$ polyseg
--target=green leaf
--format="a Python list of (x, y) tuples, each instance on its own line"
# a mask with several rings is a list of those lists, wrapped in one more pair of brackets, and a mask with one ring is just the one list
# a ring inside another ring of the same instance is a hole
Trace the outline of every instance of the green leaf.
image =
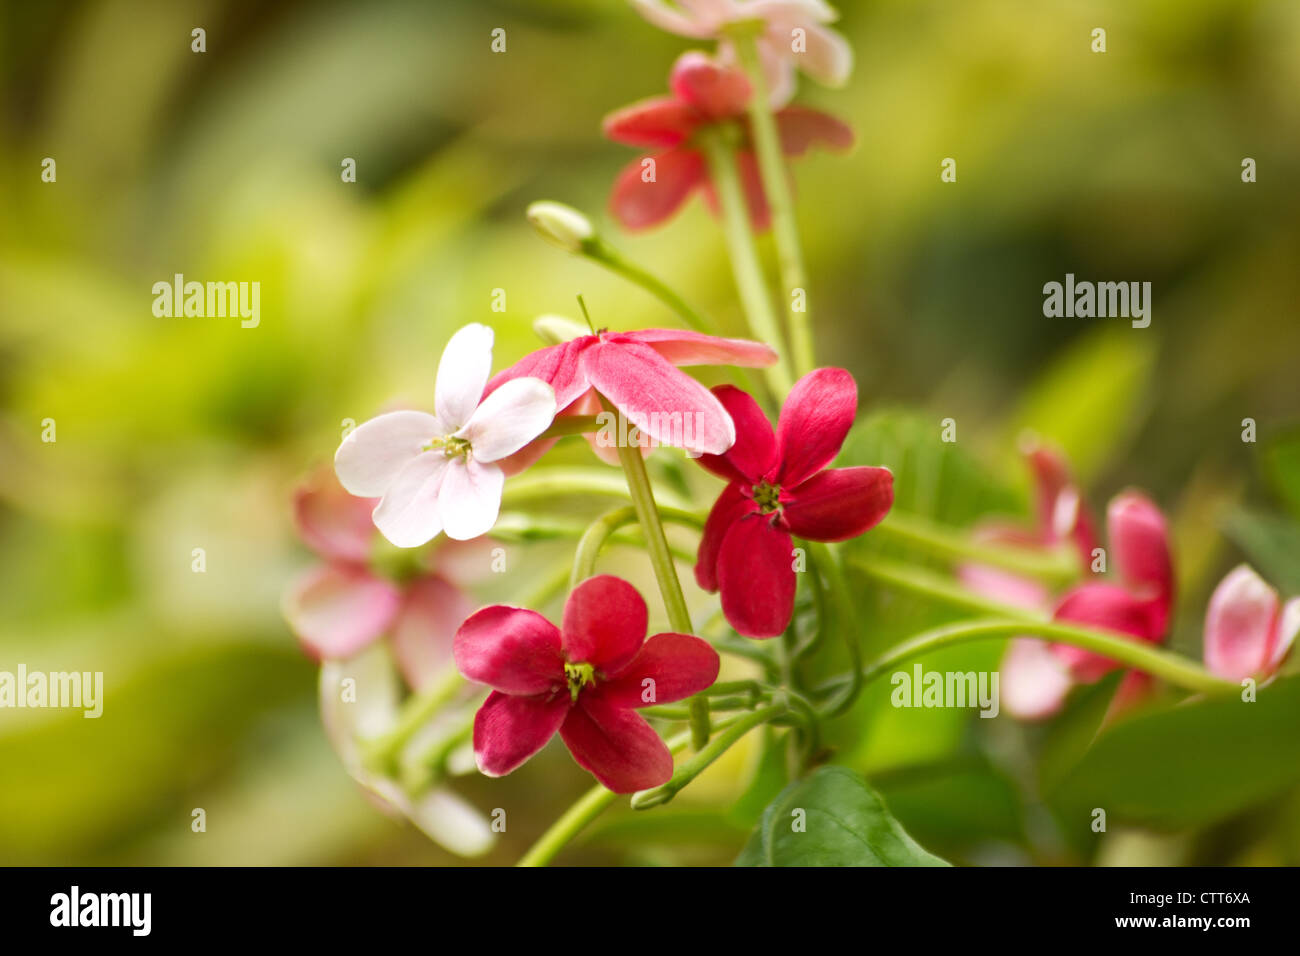
[(743, 866), (947, 866), (946, 862), (926, 851), (909, 836), (886, 809), (880, 797), (848, 768), (831, 766), (818, 769), (812, 775), (787, 787), (769, 807), (735, 864)]
[(1285, 594), (1300, 593), (1300, 525), (1284, 517), (1241, 509), (1232, 513), (1226, 521), (1225, 532), (1243, 551), (1258, 571)]
[(1263, 465), (1265, 473), (1276, 491), (1294, 517), (1300, 518), (1300, 426), (1288, 430), (1270, 440), (1263, 451)]

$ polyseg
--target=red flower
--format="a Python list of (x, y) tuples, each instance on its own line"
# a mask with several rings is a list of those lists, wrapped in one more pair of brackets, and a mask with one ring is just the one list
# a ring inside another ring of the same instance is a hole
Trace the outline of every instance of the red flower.
[[(744, 114), (753, 90), (743, 72), (721, 66), (700, 51), (688, 51), (676, 61), (670, 75), (670, 95), (648, 99), (610, 114), (603, 124), (608, 138), (627, 145), (663, 150), (630, 163), (617, 178), (610, 200), (611, 213), (628, 229), (643, 229), (668, 219), (696, 189), (702, 187), (712, 208), (717, 206), (704, 155), (692, 138), (702, 127), (735, 121), (743, 132), (737, 159), (754, 229), (766, 228), (769, 213)], [(788, 156), (800, 156), (816, 143), (843, 150), (853, 144), (852, 130), (832, 116), (807, 108), (787, 107), (774, 114), (783, 151)], [(648, 182), (643, 178), (647, 159), (653, 160), (654, 177)]]
[(791, 535), (815, 541), (839, 541), (860, 535), (881, 521), (893, 503), (892, 475), (886, 467), (825, 468), (839, 451), (856, 415), (857, 395), (853, 378), (845, 369), (822, 368), (805, 375), (793, 387), (782, 409), (776, 434), (755, 401), (746, 393), (729, 385), (713, 389), (736, 423), (737, 441), (724, 456), (703, 455), (699, 463), (730, 482), (712, 508), (705, 527), (694, 572), (702, 589), (720, 592), (725, 617), (739, 634), (754, 637), (773, 637), (783, 632), (791, 619), (796, 586)]
[[(508, 381), (527, 375), (552, 385), (560, 414), (596, 414), (601, 410), (596, 393), (603, 395), (638, 429), (657, 443), (681, 447), (691, 452), (721, 454), (735, 441), (735, 427), (721, 402), (700, 383), (675, 367), (684, 365), (727, 364), (748, 367), (768, 366), (776, 361), (776, 353), (767, 345), (747, 340), (722, 338), (684, 330), (651, 329), (586, 335), (533, 352), (492, 378), (487, 387), (489, 393)], [(507, 473), (530, 464), (554, 442), (553, 438), (532, 443), (508, 462)]]
[(557, 730), (576, 761), (611, 791), (625, 793), (662, 785), (671, 777), (674, 761), (666, 745), (634, 708), (684, 699), (714, 684), (719, 670), (719, 656), (707, 642), (689, 634), (659, 633), (646, 640), (647, 612), (644, 600), (630, 584), (614, 576), (599, 575), (582, 582), (567, 598), (561, 629), (534, 611), (503, 605), (488, 606), (466, 619), (455, 636), (454, 655), (462, 675), (494, 688), (475, 717), (474, 747), (479, 770), (490, 776), (507, 775), (544, 747)]

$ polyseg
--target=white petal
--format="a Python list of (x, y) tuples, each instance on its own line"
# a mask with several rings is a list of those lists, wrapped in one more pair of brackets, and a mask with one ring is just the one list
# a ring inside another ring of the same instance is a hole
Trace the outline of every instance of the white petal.
[(447, 537), (458, 540), (467, 540), (485, 534), (495, 524), (499, 511), (505, 475), (498, 465), (473, 461), (454, 460), (446, 471), (439, 493), (439, 510)]
[[(400, 691), (397, 673), (390, 653), (384, 642), (378, 642), (347, 661), (327, 661), (322, 664), (318, 685), (320, 713), (327, 737), (351, 774), (357, 777), (361, 768), (358, 741), (379, 737), (393, 728), (398, 718), (398, 699)], [(345, 687), (345, 679), (353, 682)]]
[(1300, 598), (1294, 598), (1286, 602), (1281, 611), (1279, 617), (1277, 640), (1268, 667), (1269, 672), (1274, 671), (1281, 666), (1289, 654), (1300, 631)]
[(442, 529), (438, 501), (439, 491), (450, 461), (442, 451), (437, 450), (419, 454), (396, 477), (373, 514), (375, 525), (388, 540), (397, 547), (417, 547), (431, 540)]
[(489, 395), (473, 413), (465, 426), (457, 435), (471, 442), (473, 458), (481, 462), (493, 462), (516, 452), (550, 426), (556, 414), (556, 401), (553, 387), (539, 379), (524, 377), (506, 382)]
[(494, 335), (492, 328), (477, 323), (473, 323), (458, 330), (447, 343), (440, 360), (435, 389), (435, 410), (450, 432), (458, 429), (466, 423), (477, 406), (490, 376)]
[(445, 436), (448, 432), (436, 417), (420, 411), (398, 411), (379, 416), (364, 423), (352, 431), (339, 447), (335, 456), (335, 469), (341, 484), (351, 494), (366, 497), (377, 497), (383, 495), (402, 469), (421, 453), (421, 449), (433, 438)]
[(1007, 711), (1014, 716), (1024, 719), (1040, 719), (1051, 715), (1060, 709), (1071, 686), (1069, 674), (1052, 652), (1048, 644), (1031, 638), (1013, 638), (1001, 664), (1000, 698)]
[(464, 857), (478, 856), (490, 849), (495, 839), (490, 824), (479, 811), (449, 790), (435, 789), (418, 799), (410, 809), (409, 816), (413, 823), (430, 838), (450, 851)]
[(711, 36), (717, 28), (716, 16), (709, 16), (705, 21), (699, 15), (712, 13), (714, 8), (722, 9), (726, 5), (725, 0), (695, 0), (682, 6), (699, 8), (686, 13), (680, 12), (661, 0), (631, 0), (631, 4), (644, 19), (661, 29), (683, 36), (695, 38), (703, 38)]
[(824, 85), (835, 88), (842, 87), (847, 81), (852, 72), (854, 63), (853, 51), (847, 40), (836, 31), (823, 27), (808, 26), (806, 53), (795, 55), (797, 65), (805, 73)]

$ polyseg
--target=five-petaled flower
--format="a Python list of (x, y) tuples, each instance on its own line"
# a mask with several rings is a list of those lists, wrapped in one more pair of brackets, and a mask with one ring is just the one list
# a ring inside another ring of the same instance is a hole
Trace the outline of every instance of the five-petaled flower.
[(736, 422), (737, 442), (724, 456), (702, 456), (699, 463), (729, 482), (709, 513), (698, 553), (695, 576), (702, 589), (721, 592), (721, 606), (728, 621), (740, 635), (771, 638), (784, 632), (793, 613), (796, 576), (791, 534), (814, 541), (840, 541), (865, 533), (886, 515), (893, 502), (893, 478), (888, 468), (863, 466), (827, 469), (846, 437), (856, 415), (857, 391), (852, 375), (840, 368), (819, 368), (797, 381), (782, 408), (776, 433), (753, 398), (735, 387), (724, 385), (713, 390)]
[[(553, 386), (557, 406), (563, 415), (591, 415), (600, 412), (602, 395), (647, 437), (658, 443), (684, 448), (691, 453), (722, 453), (735, 442), (735, 428), (725, 408), (707, 388), (675, 367), (715, 363), (757, 368), (775, 363), (777, 355), (768, 345), (746, 340), (722, 338), (684, 330), (651, 329), (625, 332), (603, 332), (583, 336), (533, 352), (495, 376), (488, 386), (489, 398), (521, 376), (531, 376)], [(511, 462), (532, 461), (551, 446), (551, 439), (536, 442)]]
[[(695, 136), (702, 128), (726, 123), (734, 125), (740, 136), (737, 161), (754, 229), (766, 228), (769, 212), (744, 112), (753, 90), (743, 73), (722, 66), (696, 50), (679, 56), (670, 74), (671, 95), (648, 99), (610, 114), (603, 124), (608, 138), (630, 146), (661, 150), (630, 163), (617, 178), (610, 200), (611, 213), (629, 230), (653, 226), (672, 216), (696, 189), (702, 189), (712, 209), (718, 203), (708, 172), (706, 158)], [(841, 150), (853, 144), (852, 130), (830, 115), (802, 107), (786, 107), (774, 116), (784, 154), (798, 157), (818, 143)]]
[(397, 547), (418, 547), (445, 530), (448, 537), (464, 541), (488, 532), (498, 517), (505, 473), (497, 463), (521, 449), (549, 426), (557, 409), (552, 387), (537, 379), (520, 377), (484, 397), (484, 389), (491, 371), (493, 331), (484, 325), (469, 324), (454, 334), (445, 347), (439, 366), (435, 390), (435, 414), (417, 411), (399, 411), (383, 414), (360, 425), (342, 442), (335, 456), (335, 468), (342, 485), (353, 495), (381, 498), (373, 513), (374, 524)]
[(539, 751), (558, 731), (576, 761), (611, 791), (626, 793), (665, 784), (674, 770), (671, 752), (647, 722), (632, 709), (684, 699), (713, 685), (719, 670), (719, 656), (707, 642), (689, 634), (659, 633), (646, 640), (647, 610), (643, 598), (629, 583), (608, 574), (583, 580), (568, 596), (560, 629), (532, 610), (502, 605), (488, 606), (469, 617), (457, 632), (454, 649), (456, 662), (464, 676), (494, 689), (476, 715), (473, 737), (478, 768), (491, 777), (510, 773)]
[(1208, 604), (1204, 633), (1204, 661), (1210, 671), (1229, 680), (1242, 680), (1248, 677), (1268, 677), (1277, 671), (1290, 652), (1300, 629), (1300, 598), (1292, 598), (1283, 605), (1276, 591), (1249, 566), (1243, 563), (1230, 572), (1217, 587)]
[(794, 93), (796, 68), (801, 70), (827, 86), (840, 86), (846, 81), (853, 68), (853, 51), (843, 37), (825, 25), (838, 19), (838, 13), (823, 0), (680, 0), (676, 6), (662, 0), (631, 0), (634, 7), (650, 22), (664, 30), (695, 39), (717, 39), (720, 58), (729, 65), (738, 61), (730, 29), (753, 29), (772, 107), (784, 105)]

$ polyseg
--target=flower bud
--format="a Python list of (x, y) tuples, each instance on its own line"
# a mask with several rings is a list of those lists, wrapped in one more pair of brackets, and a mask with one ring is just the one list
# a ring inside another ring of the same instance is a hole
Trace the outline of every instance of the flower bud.
[(582, 213), (570, 206), (552, 201), (536, 201), (529, 205), (525, 215), (544, 239), (570, 252), (577, 253), (581, 251), (585, 243), (591, 240), (595, 234), (591, 221)]
[(1271, 674), (1280, 666), (1290, 649), (1300, 625), (1300, 599), (1293, 599), (1281, 608), (1278, 593), (1248, 565), (1242, 564), (1230, 572), (1213, 592), (1207, 609), (1204, 636), (1204, 657), (1207, 668), (1220, 677), (1231, 680), (1239, 680), (1250, 676)]

